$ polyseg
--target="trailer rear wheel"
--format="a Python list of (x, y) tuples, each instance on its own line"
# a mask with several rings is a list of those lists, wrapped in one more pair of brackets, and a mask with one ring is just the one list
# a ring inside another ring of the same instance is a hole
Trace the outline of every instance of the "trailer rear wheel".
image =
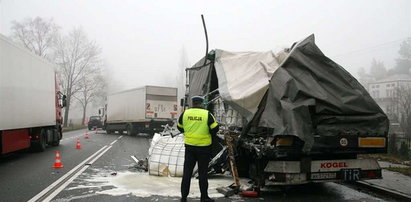
[(259, 159), (256, 159), (250, 163), (249, 171), (249, 175), (250, 177), (254, 182), (254, 186), (253, 186), (255, 190), (259, 190), (263, 187), (265, 186), (265, 177), (263, 163), (264, 163), (263, 160)]

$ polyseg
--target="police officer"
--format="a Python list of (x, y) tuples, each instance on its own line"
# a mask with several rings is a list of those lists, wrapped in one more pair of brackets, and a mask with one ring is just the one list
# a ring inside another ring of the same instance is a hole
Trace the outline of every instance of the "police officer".
[(192, 99), (192, 108), (186, 110), (180, 115), (177, 126), (179, 131), (184, 133), (185, 139), (185, 156), (183, 176), (181, 186), (181, 194), (182, 196), (181, 201), (187, 201), (187, 197), (189, 193), (192, 174), (197, 161), (198, 164), (199, 184), (201, 195), (201, 202), (213, 202), (214, 200), (208, 197), (208, 181), (207, 177), (208, 165), (211, 158), (211, 153), (212, 135), (216, 135), (219, 129), (219, 127), (213, 115), (207, 110), (202, 108), (204, 99), (200, 96), (194, 96)]

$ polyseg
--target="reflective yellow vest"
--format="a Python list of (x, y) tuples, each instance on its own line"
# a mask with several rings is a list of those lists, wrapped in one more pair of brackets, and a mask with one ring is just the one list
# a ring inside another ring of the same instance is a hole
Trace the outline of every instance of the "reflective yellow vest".
[[(211, 135), (209, 131), (208, 120), (208, 111), (204, 109), (198, 108), (192, 108), (185, 111), (183, 115), (183, 120), (182, 120), (184, 131), (185, 140), (185, 144), (189, 145), (198, 146), (207, 146), (211, 145), (212, 141)], [(210, 127), (216, 127), (218, 123), (214, 122)]]

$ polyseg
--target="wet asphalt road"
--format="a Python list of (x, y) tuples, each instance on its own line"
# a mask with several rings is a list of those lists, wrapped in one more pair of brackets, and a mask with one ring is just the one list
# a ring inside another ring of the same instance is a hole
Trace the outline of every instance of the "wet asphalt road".
[[(60, 146), (48, 148), (45, 152), (35, 153), (21, 152), (0, 159), (0, 201), (27, 201), (36, 196), (38, 200), (65, 201), (88, 201), (92, 202), (103, 201), (179, 201), (179, 197), (165, 197), (163, 193), (146, 196), (137, 196), (123, 187), (115, 187), (108, 179), (114, 180), (128, 174), (139, 173), (143, 175), (147, 173), (134, 169), (135, 162), (131, 157), (132, 155), (139, 159), (147, 157), (151, 139), (145, 136), (133, 137), (125, 135), (113, 134), (109, 135), (102, 131), (97, 134), (90, 133), (90, 139), (84, 139), (85, 130), (66, 132)], [(289, 187), (282, 189), (272, 187), (262, 191), (261, 196), (254, 198), (247, 198), (235, 196), (229, 198), (219, 197), (215, 201), (392, 201), (384, 196), (371, 195), (336, 183), (322, 183)], [(56, 150), (60, 150), (64, 169), (55, 169), (51, 167), (54, 163)], [(74, 149), (77, 138), (80, 138), (82, 150)], [(50, 186), (55, 182), (71, 172), (71, 174), (55, 186)], [(137, 186), (141, 183), (150, 184), (150, 181), (133, 181)], [(189, 201), (199, 201), (199, 198), (190, 198)], [(39, 196), (42, 191), (47, 194)], [(178, 186), (173, 188), (178, 190)], [(45, 189), (50, 191), (46, 193)]]

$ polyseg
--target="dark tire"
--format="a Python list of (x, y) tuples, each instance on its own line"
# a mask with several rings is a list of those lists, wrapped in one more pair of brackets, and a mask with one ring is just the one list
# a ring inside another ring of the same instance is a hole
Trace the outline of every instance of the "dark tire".
[(135, 136), (136, 134), (134, 129), (132, 125), (128, 124), (130, 125), (127, 125), (126, 130), (127, 128), (127, 134), (131, 136)]
[(59, 146), (60, 142), (60, 140), (56, 140), (58, 141), (54, 141), (50, 144), (53, 146)]
[(265, 186), (265, 182), (264, 171), (262, 168), (262, 162), (260, 159), (256, 159), (256, 160), (250, 163), (249, 172), (250, 170), (250, 177), (254, 182), (254, 187), (259, 190), (263, 187)]
[(88, 127), (89, 132), (92, 128)]
[(56, 130), (53, 131), (54, 135), (53, 133), (55, 140), (50, 144), (53, 146), (59, 146), (61, 138), (61, 134)]
[(41, 152), (45, 150), (46, 148), (47, 143), (46, 142), (46, 134), (45, 129), (42, 129), (40, 133), (40, 137), (38, 141), (34, 142), (32, 146), (33, 151), (37, 152)]
[(105, 125), (105, 130), (107, 134), (113, 134), (114, 133), (113, 129), (112, 131), (109, 125)]
[[(250, 176), (250, 162), (252, 162), (252, 158), (251, 160), (250, 158), (244, 150), (244, 149), (241, 148), (237, 150), (238, 152), (238, 154), (236, 160), (237, 172), (238, 170), (239, 177), (244, 177), (249, 178)], [(241, 157), (241, 158), (238, 157), (242, 156)]]

